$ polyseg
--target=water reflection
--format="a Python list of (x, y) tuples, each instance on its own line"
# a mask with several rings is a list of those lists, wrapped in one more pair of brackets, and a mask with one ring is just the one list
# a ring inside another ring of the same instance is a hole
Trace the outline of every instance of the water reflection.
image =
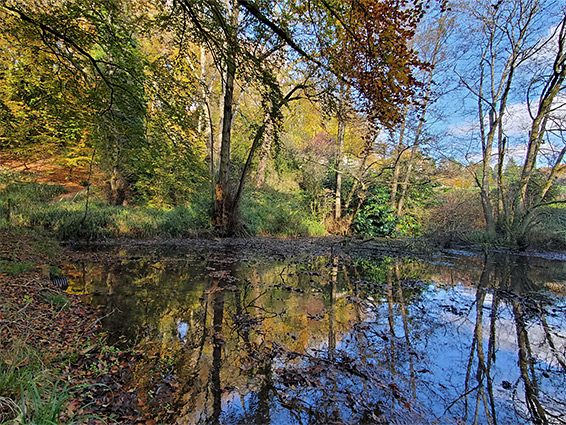
[[(566, 306), (563, 287), (566, 276), (522, 258), (478, 258), (453, 255), (430, 262), (386, 258), (352, 259), (340, 255), (274, 262), (236, 259), (228, 252), (216, 252), (207, 257), (190, 254), (160, 262), (138, 260), (107, 266), (88, 265), (80, 272), (84, 279), (77, 285), (88, 292), (92, 303), (102, 306), (108, 316), (103, 321), (113, 341), (136, 341), (143, 349), (134, 383), (146, 395), (148, 405), (167, 406), (180, 424), (221, 424), (464, 423), (500, 424), (515, 423), (555, 424), (566, 422)], [(553, 272), (547, 278), (542, 271)]]

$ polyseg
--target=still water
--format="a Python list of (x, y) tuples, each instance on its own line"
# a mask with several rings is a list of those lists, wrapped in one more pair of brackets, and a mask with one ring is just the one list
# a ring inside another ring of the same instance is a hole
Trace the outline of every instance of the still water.
[(477, 256), (464, 253), (449, 253), (424, 259), (371, 255), (353, 256), (331, 252), (314, 255), (237, 255), (231, 249), (199, 250), (186, 247), (159, 255), (121, 252), (111, 264), (88, 263), (76, 266), (78, 276), (71, 290), (84, 293), (92, 304), (102, 307), (103, 325), (113, 343), (138, 344), (144, 354), (136, 374), (136, 387), (173, 414), (178, 424), (329, 424), (400, 423), (423, 424), (566, 424), (566, 263), (525, 257)]

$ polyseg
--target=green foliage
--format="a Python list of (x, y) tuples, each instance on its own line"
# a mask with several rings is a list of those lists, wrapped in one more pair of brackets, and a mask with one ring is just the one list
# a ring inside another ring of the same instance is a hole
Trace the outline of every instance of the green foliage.
[(54, 184), (37, 183), (30, 178), (20, 174), (8, 173), (0, 174), (0, 208), (5, 208), (0, 213), (7, 213), (8, 204), (11, 204), (11, 208), (16, 209), (22, 207), (27, 208), (31, 206), (50, 201), (57, 196), (65, 193), (66, 189), (60, 185)]
[[(20, 227), (39, 228), (52, 232), (59, 240), (93, 240), (116, 236), (157, 237), (190, 237), (208, 227), (208, 204), (204, 190), (199, 193), (190, 204), (173, 208), (131, 207), (111, 206), (95, 198), (90, 201), (88, 211), (85, 216), (85, 197), (77, 196), (74, 202), (52, 202), (53, 197), (65, 192), (61, 186), (41, 184), (15, 176), (0, 175), (0, 218), (4, 218), (2, 225), (6, 227)], [(0, 266), (8, 273), (16, 274), (25, 271), (25, 265), (18, 265), (4, 261)]]
[(314, 236), (323, 235), (326, 233), (323, 225), (316, 221), (310, 214), (307, 208), (301, 200), (295, 196), (286, 194), (271, 190), (259, 191), (250, 191), (242, 203), (241, 212), (242, 218), (242, 222), (247, 233), (255, 235), (303, 236)]
[[(45, 367), (41, 360), (41, 355), (27, 345), (17, 344), (12, 349), (0, 353), (0, 407), (0, 424), (5, 425), (11, 424), (34, 425), (60, 425), (62, 415), (66, 413), (66, 405), (73, 398), (74, 392), (81, 387), (72, 387), (56, 379), (53, 375), (53, 371)], [(66, 423), (71, 424), (82, 422), (89, 417), (85, 415), (77, 415), (70, 418)]]
[(28, 224), (32, 226), (39, 226), (45, 229), (53, 231), (58, 239), (65, 240), (94, 240), (113, 236), (154, 237), (191, 237), (206, 227), (206, 215), (197, 208), (181, 207), (166, 210), (153, 208), (130, 207), (110, 206), (100, 202), (95, 202), (90, 205), (88, 213), (85, 218), (84, 205), (59, 203), (51, 204), (35, 210), (30, 216)]
[[(495, 191), (496, 194), (500, 189), (503, 192), (503, 197), (508, 205), (512, 205), (519, 193), (522, 168), (517, 165), (512, 159), (504, 170), (503, 175), (504, 180), (502, 188)], [(526, 194), (525, 205), (529, 208), (535, 206), (536, 200), (541, 194), (546, 182), (548, 176), (547, 172), (540, 170), (533, 170), (527, 190)], [(560, 187), (553, 183), (544, 198), (544, 201), (551, 201), (557, 198), (560, 193)], [(501, 213), (499, 220), (501, 223), (508, 218)]]
[(369, 201), (356, 216), (352, 226), (354, 232), (375, 237), (383, 237), (393, 235), (396, 229), (397, 219), (389, 203), (384, 203), (374, 199)]
[(32, 380), (40, 381), (45, 378), (41, 364), (41, 360), (39, 354), (30, 348), (20, 344), (18, 344), (10, 350), (3, 351), (0, 355), (0, 393), (5, 397), (10, 398), (15, 400), (26, 383)]
[(15, 262), (3, 260), (0, 260), (0, 273), (4, 273), (9, 274), (14, 276), (20, 274), (28, 272), (33, 268), (33, 263), (25, 261), (21, 262)]
[(42, 301), (48, 304), (53, 308), (59, 311), (65, 311), (69, 310), (71, 302), (69, 298), (65, 294), (61, 293), (56, 293), (48, 291), (43, 291), (41, 294)]
[(60, 418), (64, 408), (71, 396), (69, 389), (67, 385), (60, 387), (59, 383), (54, 383), (49, 389), (44, 386), (39, 387), (33, 380), (25, 384), (22, 389), (22, 393), (19, 405), (19, 413), (15, 419), (16, 423), (34, 425), (56, 425), (60, 423)]
[(356, 233), (376, 237), (392, 236), (395, 233), (398, 220), (389, 202), (388, 189), (382, 186), (375, 186), (371, 195), (364, 202), (361, 209), (358, 212), (352, 224), (352, 230)]
[(166, 132), (159, 140), (153, 132), (159, 131), (152, 126), (152, 137), (149, 143), (141, 149), (137, 159), (136, 181), (133, 188), (134, 194), (138, 203), (156, 207), (176, 207), (193, 201), (209, 191), (206, 187), (206, 167), (199, 148), (194, 145), (195, 141), (191, 139), (179, 128), (175, 133), (173, 141)]
[(4, 228), (9, 227), (12, 223), (18, 225), (22, 216), (39, 208), (46, 202), (51, 201), (54, 197), (67, 192), (61, 185), (38, 183), (21, 175), (7, 173), (5, 174), (0, 174), (0, 228)]
[(473, 245), (477, 245), (485, 250), (489, 249), (501, 244), (502, 240), (498, 236), (494, 236), (484, 231), (473, 231), (462, 235), (462, 238), (464, 241)]

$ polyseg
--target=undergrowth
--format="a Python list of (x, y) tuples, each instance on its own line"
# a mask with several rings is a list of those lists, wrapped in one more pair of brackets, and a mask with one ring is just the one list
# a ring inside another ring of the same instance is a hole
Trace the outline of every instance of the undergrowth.
[(326, 234), (326, 229), (323, 224), (315, 220), (301, 200), (291, 195), (272, 190), (250, 190), (242, 201), (241, 215), (244, 228), (248, 234), (253, 235), (271, 236), (275, 235), (291, 237), (306, 236), (321, 236)]
[(206, 205), (201, 202), (196, 202), (192, 205), (173, 208), (157, 208), (138, 206), (109, 206), (94, 194), (86, 209), (86, 195), (83, 193), (67, 201), (54, 201), (55, 197), (65, 192), (62, 186), (25, 181), (12, 176), (8, 178), (4, 175), (0, 181), (0, 229), (17, 228), (43, 229), (53, 234), (59, 240), (95, 240), (109, 237), (126, 236), (146, 238), (167, 237), (191, 237), (209, 227)]
[[(144, 238), (192, 237), (210, 229), (208, 202), (204, 196), (196, 196), (192, 204), (173, 208), (142, 206), (111, 206), (102, 201), (102, 197), (94, 191), (86, 209), (86, 193), (82, 192), (66, 201), (53, 201), (57, 196), (65, 192), (62, 186), (38, 183), (15, 176), (4, 175), (0, 181), (0, 229), (17, 228), (40, 229), (52, 234), (59, 240), (95, 240), (122, 236)], [(292, 194), (286, 194), (275, 190), (257, 191), (250, 190), (242, 203), (241, 212), (243, 233), (249, 235), (307, 236), (324, 235), (326, 230), (323, 224), (314, 219), (302, 200)]]

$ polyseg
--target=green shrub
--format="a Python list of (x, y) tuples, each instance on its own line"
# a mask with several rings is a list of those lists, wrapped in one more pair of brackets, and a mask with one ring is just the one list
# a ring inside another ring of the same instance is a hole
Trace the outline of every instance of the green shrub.
[(363, 207), (356, 216), (352, 224), (352, 230), (356, 233), (376, 237), (381, 237), (390, 236), (395, 233), (398, 220), (390, 204), (377, 197), (366, 200)]

